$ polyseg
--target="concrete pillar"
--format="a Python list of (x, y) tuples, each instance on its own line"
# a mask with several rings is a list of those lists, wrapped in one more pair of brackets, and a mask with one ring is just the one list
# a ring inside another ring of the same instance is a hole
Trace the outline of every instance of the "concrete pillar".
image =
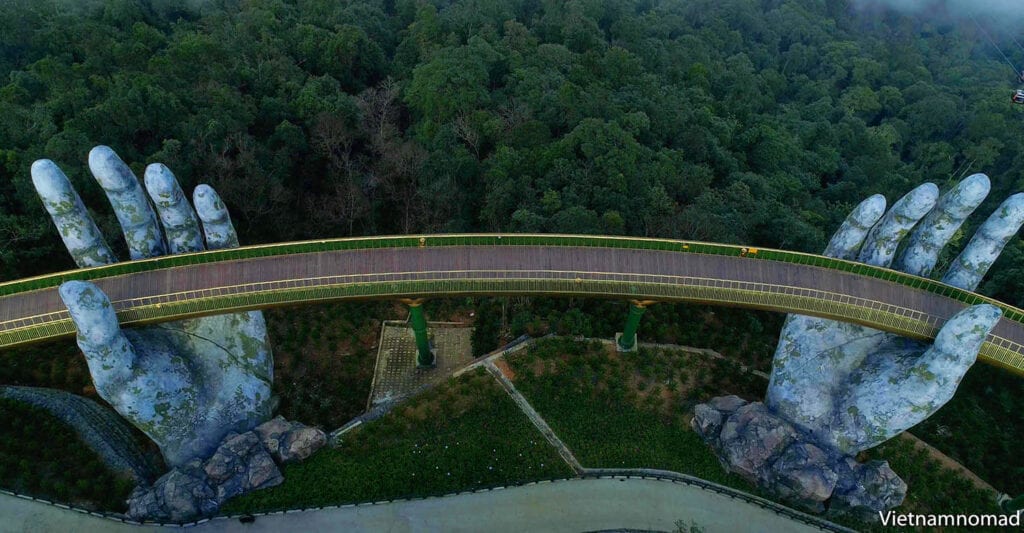
[(631, 351), (635, 348), (637, 340), (637, 333), (640, 320), (644, 313), (647, 306), (656, 302), (632, 300), (624, 329), (622, 333), (617, 336), (616, 343), (618, 351)]
[(436, 363), (434, 354), (429, 340), (426, 319), (422, 309), (422, 299), (416, 299), (414, 300), (403, 300), (409, 307), (409, 322), (413, 330), (418, 351), (417, 362), (417, 367), (433, 367)]

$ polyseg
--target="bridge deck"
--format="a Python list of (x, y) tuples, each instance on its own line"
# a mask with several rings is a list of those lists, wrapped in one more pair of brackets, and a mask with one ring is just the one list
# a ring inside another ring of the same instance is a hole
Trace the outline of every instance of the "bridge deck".
[[(968, 305), (951, 297), (874, 277), (815, 266), (741, 256), (713, 255), (662, 250), (586, 246), (498, 245), (452, 245), (335, 250), (209, 262), (116, 275), (92, 280), (110, 297), (123, 324), (145, 323), (307, 301), (479, 294), (553, 294), (711, 303), (807, 314), (854, 322), (921, 339), (933, 338), (944, 321)], [(46, 288), (0, 296), (0, 348), (72, 334), (75, 329), (53, 285)], [(1003, 317), (982, 349), (982, 359), (1024, 374), (1024, 324)]]

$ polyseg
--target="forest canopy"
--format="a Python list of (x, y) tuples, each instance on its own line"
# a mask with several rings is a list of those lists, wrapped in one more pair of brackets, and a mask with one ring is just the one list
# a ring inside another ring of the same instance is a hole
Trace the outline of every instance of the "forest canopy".
[[(94, 144), (110, 144), (138, 173), (150, 162), (163, 162), (177, 174), (186, 190), (206, 181), (225, 197), (244, 243), (374, 234), (451, 231), (558, 232), (638, 235), (719, 241), (818, 252), (852, 206), (874, 192), (893, 200), (916, 184), (931, 180), (943, 188), (972, 172), (988, 173), (994, 192), (980, 211), (988, 213), (1008, 194), (1024, 189), (1023, 112), (1008, 102), (1015, 78), (976, 25), (952, 15), (860, 9), (848, 0), (399, 0), (101, 1), (4, 0), (0, 10), (0, 261), (0, 280), (73, 267), (31, 187), (28, 168), (36, 158), (52, 158), (69, 174), (112, 245), (122, 247), (112, 211), (86, 169), (85, 156)], [(982, 291), (1019, 306), (1024, 300), (1024, 247), (1015, 240)], [(1024, 61), (1010, 34), (993, 29), (994, 38)], [(985, 216), (978, 214), (960, 234), (967, 235)]]

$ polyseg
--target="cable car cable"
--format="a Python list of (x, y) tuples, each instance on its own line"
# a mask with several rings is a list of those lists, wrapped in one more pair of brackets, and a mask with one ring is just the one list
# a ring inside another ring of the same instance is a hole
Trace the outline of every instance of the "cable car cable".
[(1021, 45), (1021, 43), (1017, 41), (1015, 37), (1014, 38), (1012, 34), (1009, 35), (1011, 39), (1017, 46), (1023, 53), (1024, 51), (1024, 45)]
[(974, 16), (974, 14), (969, 12), (969, 15), (972, 19), (978, 28), (988, 41), (999, 53), (1003, 58), (1012, 68), (1016, 76), (1020, 76), (1021, 72), (1015, 65), (1002, 51), (992, 39), (988, 33), (980, 24)]

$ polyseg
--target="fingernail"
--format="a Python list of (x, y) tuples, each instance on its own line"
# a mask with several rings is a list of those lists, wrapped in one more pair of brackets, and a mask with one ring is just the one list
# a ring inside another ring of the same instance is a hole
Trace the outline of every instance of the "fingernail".
[(959, 195), (959, 201), (964, 204), (977, 205), (987, 196), (991, 188), (991, 184), (989, 179), (984, 173), (976, 173), (966, 178), (958, 184), (956, 190)]
[(97, 286), (88, 282), (75, 280), (63, 283), (58, 290), (60, 296), (67, 308), (78, 330), (79, 335), (91, 344), (96, 346), (109, 342), (118, 334), (120, 327), (114, 309), (109, 300)]
[(885, 197), (879, 193), (866, 199), (857, 206), (851, 214), (853, 221), (862, 228), (869, 228), (875, 224), (885, 211), (887, 203)]
[(925, 183), (911, 191), (894, 206), (894, 213), (912, 219), (918, 219), (922, 217), (935, 206), (939, 192), (938, 187), (932, 183)]
[(135, 180), (130, 170), (112, 149), (103, 145), (95, 146), (90, 152), (88, 160), (90, 170), (103, 188), (107, 190), (116, 191), (132, 187)]
[(42, 159), (34, 162), (31, 167), (31, 177), (35, 188), (44, 201), (45, 208), (52, 215), (58, 215), (73, 211), (77, 203), (77, 197), (67, 177), (53, 161), (46, 159)]
[(198, 215), (203, 222), (218, 222), (223, 220), (227, 215), (227, 210), (219, 196), (212, 187), (206, 184), (200, 184), (195, 188), (193, 196), (193, 202)]
[(165, 166), (159, 163), (148, 165), (145, 171), (144, 178), (146, 188), (154, 202), (163, 207), (175, 205), (183, 199), (183, 195), (175, 177), (171, 171)]

